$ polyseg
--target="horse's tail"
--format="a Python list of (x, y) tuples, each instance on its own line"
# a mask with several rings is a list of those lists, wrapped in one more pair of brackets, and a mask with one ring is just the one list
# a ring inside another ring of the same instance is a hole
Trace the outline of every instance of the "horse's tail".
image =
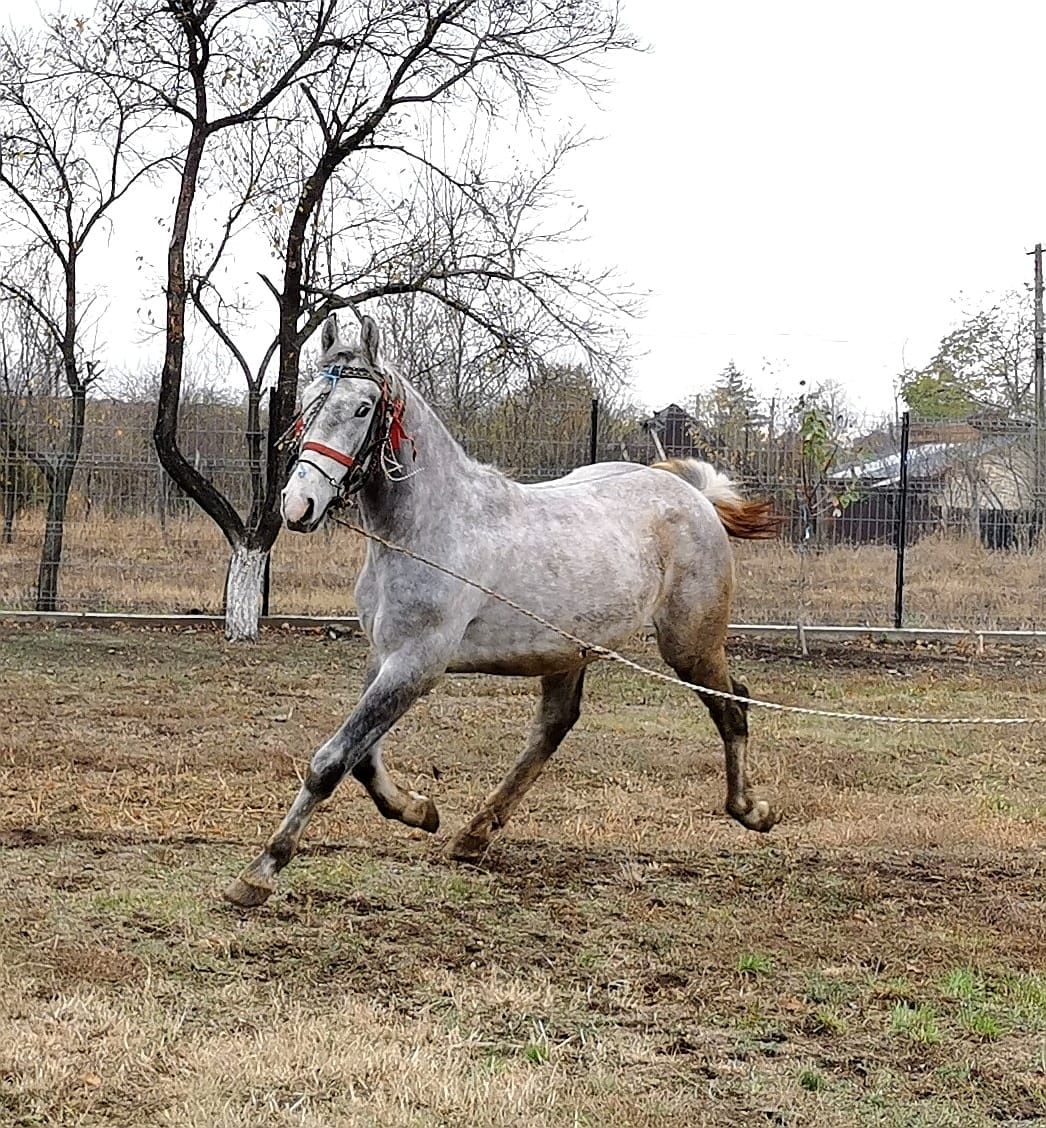
[(742, 539), (772, 539), (778, 534), (780, 519), (773, 514), (771, 502), (764, 499), (745, 500), (734, 483), (709, 463), (692, 459), (673, 458), (662, 462), (655, 463), (653, 468), (664, 470), (679, 476), (706, 496), (714, 507), (725, 529), (730, 536)]

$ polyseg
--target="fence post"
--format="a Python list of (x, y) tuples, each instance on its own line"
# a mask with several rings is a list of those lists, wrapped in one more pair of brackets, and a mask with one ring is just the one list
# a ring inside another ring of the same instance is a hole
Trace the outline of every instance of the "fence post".
[(590, 426), (589, 437), (589, 463), (595, 463), (597, 459), (598, 433), (599, 419), (599, 399), (594, 397), (591, 401)]
[(900, 473), (898, 507), (896, 518), (896, 556), (894, 618), (894, 627), (900, 629), (903, 624), (903, 607), (907, 529), (909, 483), (908, 476), (908, 463), (910, 432), (910, 413), (906, 410), (902, 417), (900, 455)]

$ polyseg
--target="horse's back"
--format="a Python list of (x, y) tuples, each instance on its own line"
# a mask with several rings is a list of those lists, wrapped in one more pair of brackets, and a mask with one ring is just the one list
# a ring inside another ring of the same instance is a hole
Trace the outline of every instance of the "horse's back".
[(522, 486), (524, 524), (533, 528), (534, 521), (564, 521), (575, 525), (578, 533), (592, 538), (614, 532), (627, 538), (630, 533), (647, 539), (652, 534), (676, 543), (685, 551), (698, 550), (720, 560), (729, 558), (728, 538), (713, 506), (703, 493), (684, 479), (654, 468), (626, 462), (603, 462), (581, 467), (560, 478), (546, 482)]
[(646, 471), (648, 467), (635, 463), (620, 461), (611, 461), (588, 464), (577, 468), (559, 477), (545, 481), (527, 484), (524, 489), (535, 491), (549, 491), (576, 486), (592, 481), (605, 480)]
[[(721, 605), (733, 586), (729, 543), (713, 507), (694, 487), (670, 474), (629, 463), (605, 463), (587, 466), (553, 482), (521, 487), (472, 531), (472, 542), (491, 547), (489, 583), (500, 594), (589, 642), (614, 646), (657, 618), (665, 604), (678, 602), (681, 594), (701, 608)], [(577, 649), (494, 598), (489, 599), (467, 629), (457, 668), (495, 669), (489, 662), (503, 659), (519, 673), (533, 672), (522, 659), (527, 655), (538, 661), (568, 659)]]

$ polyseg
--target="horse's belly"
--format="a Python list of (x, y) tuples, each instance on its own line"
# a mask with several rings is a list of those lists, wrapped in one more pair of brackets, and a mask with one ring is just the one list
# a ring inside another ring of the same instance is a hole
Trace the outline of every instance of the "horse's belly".
[(484, 674), (514, 677), (537, 677), (566, 672), (584, 665), (591, 661), (591, 657), (582, 657), (579, 649), (575, 648), (570, 652), (510, 655), (472, 654), (462, 653), (447, 666), (447, 672), (453, 674)]
[[(580, 614), (576, 608), (569, 611), (564, 607), (535, 607), (532, 598), (529, 608), (559, 630), (547, 627), (505, 604), (488, 605), (468, 626), (448, 667), (451, 672), (480, 672), (524, 676), (543, 675), (577, 667), (592, 659), (586, 648), (593, 646), (617, 646), (649, 622), (654, 592), (645, 599), (642, 593), (631, 592), (629, 598), (587, 608)], [(521, 606), (528, 606), (521, 597), (518, 601)]]

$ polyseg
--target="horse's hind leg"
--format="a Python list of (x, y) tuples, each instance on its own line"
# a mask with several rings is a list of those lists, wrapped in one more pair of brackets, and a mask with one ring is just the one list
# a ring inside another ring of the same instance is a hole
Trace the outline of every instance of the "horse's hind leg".
[(449, 856), (457, 860), (474, 861), (481, 857), (489, 846), (491, 837), (504, 826), (526, 792), (535, 781), (550, 757), (579, 718), (584, 675), (584, 668), (562, 674), (543, 677), (541, 681), (541, 696), (526, 747), (508, 773), (486, 799), (476, 816), (456, 834), (446, 848)]
[[(748, 705), (699, 692), (700, 696), (706, 706), (724, 743), (727, 784), (726, 811), (748, 829), (763, 832), (769, 831), (779, 819), (768, 801), (753, 797), (747, 771)], [(728, 674), (725, 652), (721, 643), (715, 643), (707, 652), (696, 655), (683, 652), (659, 631), (659, 643), (664, 657), (681, 679), (689, 684), (749, 697), (748, 687)]]

